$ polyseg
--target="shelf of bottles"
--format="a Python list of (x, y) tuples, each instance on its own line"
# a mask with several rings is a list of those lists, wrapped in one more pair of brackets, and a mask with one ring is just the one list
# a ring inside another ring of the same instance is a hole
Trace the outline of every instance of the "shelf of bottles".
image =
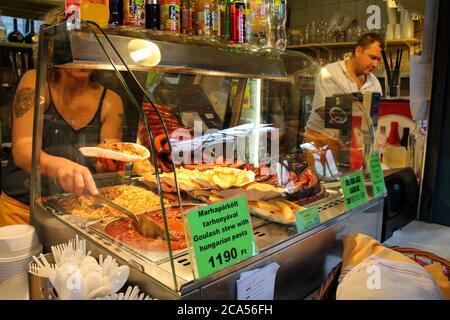
[(140, 33), (144, 32), (151, 33), (151, 39), (159, 38), (163, 41), (177, 42), (181, 43), (192, 42), (209, 45), (238, 52), (242, 51), (261, 52), (282, 51), (286, 50), (286, 0), (146, 0), (108, 0), (99, 0), (94, 3), (86, 0), (80, 0), (80, 16), (82, 20), (91, 20), (96, 22), (110, 33), (114, 33), (115, 28), (119, 33)]
[(20, 31), (18, 27), (18, 19), (16, 18), (13, 19), (13, 30), (8, 31), (2, 19), (2, 12), (0, 9), (0, 47), (26, 49), (31, 49), (33, 45), (38, 42), (38, 36), (35, 31), (34, 24), (34, 20), (26, 20), (25, 35)]

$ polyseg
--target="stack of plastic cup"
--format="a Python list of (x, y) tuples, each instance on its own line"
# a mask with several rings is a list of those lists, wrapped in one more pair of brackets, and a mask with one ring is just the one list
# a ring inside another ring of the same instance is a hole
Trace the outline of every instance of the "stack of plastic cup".
[(39, 255), (42, 251), (42, 245), (39, 241), (34, 227), (30, 225), (19, 224), (17, 225), (13, 225), (2, 227), (0, 229), (0, 283), (9, 278), (21, 274), (27, 274), (28, 265), (34, 255)]

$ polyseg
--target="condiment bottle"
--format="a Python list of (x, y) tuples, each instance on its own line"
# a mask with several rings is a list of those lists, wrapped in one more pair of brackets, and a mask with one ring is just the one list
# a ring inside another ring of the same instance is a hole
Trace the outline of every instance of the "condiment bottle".
[(145, 12), (145, 27), (146, 29), (159, 30), (160, 28), (160, 7), (157, 0), (146, 0)]
[(195, 35), (202, 35), (208, 36), (212, 35), (215, 36), (217, 33), (217, 22), (218, 20), (217, 15), (216, 6), (213, 0), (196, 0), (194, 8), (195, 24)]
[(410, 128), (406, 127), (404, 128), (403, 129), (403, 135), (400, 142), (400, 145), (404, 146), (406, 149), (408, 146), (408, 140), (410, 132)]
[(124, 12), (124, 25), (129, 26), (134, 26), (141, 27), (145, 26), (145, 0), (124, 0), (123, 8)]
[(230, 40), (234, 42), (241, 43), (245, 43), (246, 41), (245, 31), (246, 17), (245, 18), (246, 7), (245, 2), (241, 1), (233, 1), (230, 5)]
[(109, 0), (109, 5), (110, 15), (109, 24), (114, 26), (119, 25), (123, 25), (123, 19), (124, 21), (123, 12), (124, 14), (123, 5), (123, 0)]
[(180, 33), (180, 8), (181, 0), (161, 0), (160, 3), (160, 10), (161, 30), (166, 31), (176, 32)]
[(186, 35), (193, 35), (194, 33), (194, 1), (192, 0), (184, 0), (182, 3), (182, 10), (181, 14), (182, 16), (181, 20), (182, 28), (182, 33)]
[(391, 126), (389, 135), (387, 139), (387, 144), (392, 145), (400, 145), (400, 138), (398, 132), (398, 122), (394, 121), (392, 123), (391, 121)]

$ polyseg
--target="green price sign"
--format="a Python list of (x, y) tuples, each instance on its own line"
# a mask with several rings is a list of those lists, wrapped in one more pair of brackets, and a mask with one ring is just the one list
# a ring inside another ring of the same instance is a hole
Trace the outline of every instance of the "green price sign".
[(341, 186), (343, 190), (344, 194), (345, 201), (347, 209), (350, 210), (359, 206), (367, 202), (367, 194), (365, 188), (364, 181), (364, 177), (361, 171), (358, 171), (346, 176), (342, 177), (341, 182)]
[(315, 226), (320, 224), (320, 217), (319, 212), (317, 207), (312, 207), (299, 211), (296, 215), (296, 221), (297, 231), (298, 233), (303, 232)]
[(256, 250), (246, 198), (244, 195), (233, 199), (229, 199), (223, 202), (204, 207), (191, 211), (187, 214), (189, 227), (190, 232), (195, 254), (199, 276), (204, 277), (228, 266), (232, 265), (249, 257), (255, 254)]
[(381, 166), (380, 159), (378, 152), (372, 152), (370, 158), (370, 171), (373, 188), (374, 197), (379, 196), (377, 195), (382, 194), (386, 193), (386, 188), (383, 174)]

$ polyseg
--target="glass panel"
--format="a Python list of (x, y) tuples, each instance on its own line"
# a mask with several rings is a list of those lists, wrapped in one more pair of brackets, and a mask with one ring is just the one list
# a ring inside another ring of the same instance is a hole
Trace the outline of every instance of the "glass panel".
[[(317, 101), (317, 83), (324, 80), (325, 71), (311, 62), (292, 76), (281, 81), (252, 78), (234, 78), (172, 73), (161, 73), (152, 77), (153, 82), (149, 84), (156, 101), (164, 110), (169, 124), (173, 118), (187, 130), (178, 133), (175, 127), (171, 128), (172, 158), (178, 168), (180, 188), (184, 194), (195, 198), (200, 202), (212, 204), (242, 194), (247, 195), (258, 252), (275, 246), (297, 234), (294, 215), (304, 207), (318, 206), (321, 224), (347, 212), (340, 186), (341, 178), (355, 171), (362, 171), (366, 178), (365, 184), (368, 192), (372, 194), (371, 183), (367, 164), (373, 140), (373, 125), (363, 102), (367, 104), (371, 97), (348, 93), (333, 79), (329, 79), (336, 87), (335, 92), (324, 98), (329, 116), (316, 122), (326, 128), (310, 129), (309, 122), (314, 121), (313, 108)], [(215, 171), (222, 171), (224, 167), (235, 171), (234, 181), (230, 183), (223, 175), (221, 181), (195, 187), (196, 177), (211, 174)], [(251, 171), (255, 175), (252, 183), (234, 184), (243, 171)]]
[[(187, 215), (193, 209), (244, 194), (247, 199), (257, 253), (279, 245), (297, 235), (295, 215), (305, 207), (317, 206), (322, 224), (347, 212), (339, 182), (351, 172), (363, 171), (367, 191), (372, 195), (368, 164), (374, 130), (369, 113), (375, 113), (376, 96), (354, 95), (346, 90), (311, 58), (301, 53), (287, 52), (280, 55), (257, 54), (245, 51), (229, 52), (206, 43), (182, 42), (161, 38), (150, 41), (156, 34), (109, 31), (114, 49), (103, 35), (96, 36), (86, 31), (68, 32), (59, 26), (48, 30), (42, 62), (39, 77), (41, 102), (37, 119), (34, 172), (34, 205), (54, 214), (58, 219), (80, 231), (86, 229), (110, 245), (119, 247), (127, 258), (141, 265), (139, 269), (174, 291), (178, 291), (198, 276), (190, 242)], [(37, 155), (43, 151), (67, 158), (90, 169), (101, 196), (83, 195), (76, 197), (71, 189), (44, 171), (44, 161), (38, 166)], [(110, 148), (118, 141), (136, 143), (137, 146), (116, 145), (120, 152), (137, 152), (142, 146), (147, 153), (143, 161), (125, 160), (125, 168), (105, 170), (105, 156), (87, 157), (80, 154), (79, 148), (88, 146)], [(65, 100), (62, 79), (90, 77), (90, 100)], [(115, 95), (123, 104), (123, 118), (116, 113), (115, 130), (105, 128)], [(136, 56), (146, 52), (147, 45), (157, 47), (161, 56), (160, 61), (147, 61)], [(104, 87), (109, 89), (101, 114), (95, 114)], [(136, 226), (126, 214), (138, 214)], [(135, 40), (143, 40), (138, 47), (129, 46)], [(145, 230), (153, 233), (143, 237)]]
[[(118, 72), (112, 64), (106, 68), (78, 68), (62, 62), (73, 59), (72, 33), (67, 31), (62, 25), (44, 30), (45, 49), (40, 56), (42, 67), (39, 71), (39, 89), (40, 103), (38, 107), (33, 170), (34, 178), (33, 211), (43, 210), (69, 226), (91, 238), (101, 247), (107, 245), (121, 260), (130, 261), (129, 255), (138, 267), (177, 293), (182, 283), (193, 278), (192, 266), (183, 266), (182, 278), (176, 275), (173, 259), (187, 253), (187, 248), (176, 186), (172, 194), (163, 193), (157, 172), (173, 171), (170, 162), (164, 166), (162, 162), (153, 163), (156, 138), (162, 131), (163, 124), (159, 121), (143, 121), (142, 115), (152, 111), (151, 104), (141, 88), (146, 86), (147, 72), (136, 71), (132, 74), (126, 70), (124, 63)], [(106, 41), (98, 42), (92, 41), (88, 51), (103, 61), (110, 60), (103, 49), (110, 55), (114, 52)], [(37, 221), (45, 229), (52, 230), (46, 221)], [(148, 180), (142, 178), (152, 175), (156, 179)], [(186, 203), (185, 209), (194, 208)], [(87, 33), (82, 36), (91, 36)]]

